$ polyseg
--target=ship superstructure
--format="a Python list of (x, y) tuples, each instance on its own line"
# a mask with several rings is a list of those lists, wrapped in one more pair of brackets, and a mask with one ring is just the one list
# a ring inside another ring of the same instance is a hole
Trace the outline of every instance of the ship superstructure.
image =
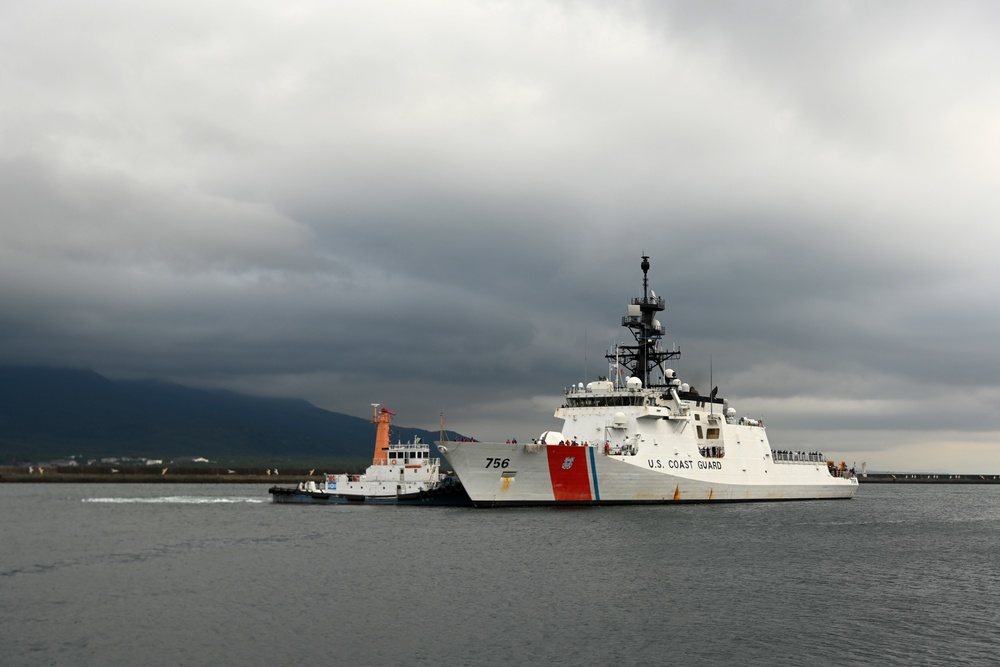
[(663, 327), (656, 315), (664, 310), (664, 301), (648, 287), (649, 256), (642, 256), (643, 295), (630, 301), (621, 325), (630, 331), (635, 343), (619, 345), (607, 353), (612, 373), (598, 380), (565, 388), (563, 404), (553, 414), (563, 422), (562, 431), (547, 431), (527, 443), (441, 442), (437, 445), (477, 506), (622, 504), (851, 498), (857, 490), (857, 477), (842, 464), (836, 465), (819, 452), (772, 450), (762, 419), (738, 416), (714, 387), (707, 396), (681, 381), (666, 363), (680, 357), (680, 349), (662, 349)]

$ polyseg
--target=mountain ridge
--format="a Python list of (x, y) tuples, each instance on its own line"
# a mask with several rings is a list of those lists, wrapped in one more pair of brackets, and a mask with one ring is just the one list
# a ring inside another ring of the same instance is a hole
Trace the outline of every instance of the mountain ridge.
[[(92, 458), (129, 456), (163, 459), (197, 455), (212, 459), (303, 458), (371, 458), (376, 429), (370, 420), (325, 410), (302, 399), (250, 396), (227, 390), (193, 388), (156, 379), (112, 380), (92, 370), (38, 366), (0, 366), (0, 462), (20, 462), (71, 457)], [(419, 436), (427, 443), (438, 439), (438, 432), (392, 425), (392, 440), (410, 441)]]

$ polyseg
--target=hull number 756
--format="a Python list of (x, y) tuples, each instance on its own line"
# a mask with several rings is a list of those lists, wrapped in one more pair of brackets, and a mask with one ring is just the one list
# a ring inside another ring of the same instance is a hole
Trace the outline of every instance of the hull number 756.
[(486, 459), (486, 468), (503, 468), (505, 469), (509, 466), (510, 460), (509, 458), (493, 458), (491, 457)]

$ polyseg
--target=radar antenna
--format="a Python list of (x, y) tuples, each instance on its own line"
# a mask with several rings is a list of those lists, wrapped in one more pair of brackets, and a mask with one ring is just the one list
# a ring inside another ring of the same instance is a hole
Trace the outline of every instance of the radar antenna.
[(617, 347), (616, 354), (606, 353), (607, 360), (616, 362), (633, 376), (642, 379), (644, 387), (665, 387), (669, 381), (665, 374), (663, 363), (667, 360), (680, 357), (680, 350), (661, 350), (659, 344), (663, 336), (663, 331), (659, 323), (655, 318), (655, 314), (665, 309), (663, 297), (657, 297), (648, 284), (649, 257), (643, 254), (641, 266), (643, 274), (643, 290), (642, 297), (632, 299), (628, 307), (628, 313), (622, 319), (622, 326), (630, 329), (636, 345), (621, 345)]

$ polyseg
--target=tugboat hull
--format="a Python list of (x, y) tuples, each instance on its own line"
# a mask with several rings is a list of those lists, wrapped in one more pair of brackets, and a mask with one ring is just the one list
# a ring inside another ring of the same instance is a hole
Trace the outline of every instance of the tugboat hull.
[(392, 495), (362, 495), (332, 494), (319, 491), (309, 491), (296, 488), (273, 487), (269, 489), (273, 502), (281, 504), (313, 504), (326, 505), (349, 504), (398, 505), (443, 506), (472, 506), (471, 500), (460, 483), (456, 483), (434, 490)]

